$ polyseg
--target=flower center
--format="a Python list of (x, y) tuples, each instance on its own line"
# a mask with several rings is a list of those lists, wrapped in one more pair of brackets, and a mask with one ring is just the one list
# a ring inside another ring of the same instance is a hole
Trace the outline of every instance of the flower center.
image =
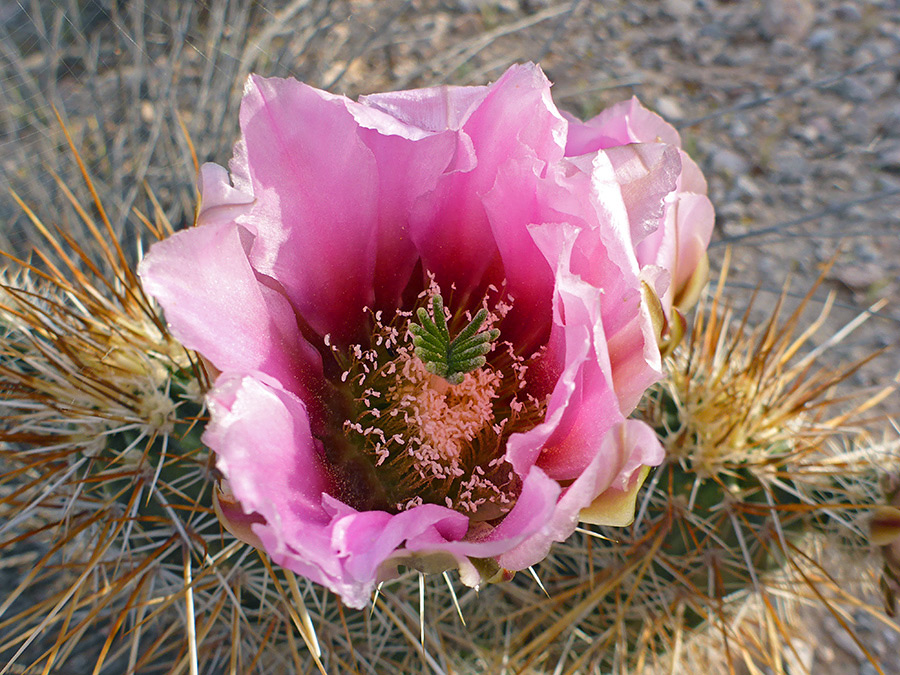
[[(512, 508), (520, 490), (520, 481), (505, 458), (506, 441), (512, 433), (526, 431), (542, 421), (546, 404), (527, 392), (528, 361), (507, 341), (496, 342), (502, 332), (497, 328), (512, 306), (499, 300), (490, 311), (486, 297), (478, 311), (448, 311), (435, 284), (419, 298), (426, 301), (414, 312), (398, 311), (392, 321), (384, 324), (381, 312), (372, 313), (373, 327), (369, 346), (353, 345), (345, 350), (330, 346), (341, 369), (341, 386), (352, 403), (342, 427), (343, 434), (372, 470), (367, 473), (377, 482), (372, 491), (383, 495), (386, 509), (400, 511), (425, 503), (440, 504), (464, 513), (474, 520), (492, 520)], [(426, 311), (429, 299), (432, 315)]]

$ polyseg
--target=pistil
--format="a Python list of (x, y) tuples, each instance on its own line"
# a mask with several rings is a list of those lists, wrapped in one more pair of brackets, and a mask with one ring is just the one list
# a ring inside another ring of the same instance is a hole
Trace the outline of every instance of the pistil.
[(480, 368), (486, 363), (485, 354), (489, 353), (493, 347), (491, 343), (499, 337), (500, 330), (494, 329), (478, 332), (488, 317), (487, 309), (482, 308), (462, 331), (451, 342), (444, 310), (443, 299), (437, 292), (432, 298), (432, 318), (423, 306), (418, 309), (417, 314), (421, 325), (411, 322), (409, 328), (415, 348), (415, 354), (425, 365), (427, 371), (445, 379), (450, 384), (455, 385), (462, 382), (464, 375)]

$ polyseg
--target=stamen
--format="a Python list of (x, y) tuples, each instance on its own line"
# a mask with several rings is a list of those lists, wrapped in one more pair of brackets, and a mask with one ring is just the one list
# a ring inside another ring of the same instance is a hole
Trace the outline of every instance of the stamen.
[[(369, 311), (373, 326), (369, 342), (338, 348), (328, 343), (352, 406), (339, 432), (367, 458), (387, 507), (403, 511), (425, 503), (446, 505), (477, 521), (496, 519), (513, 507), (522, 485), (503, 454), (508, 438), (542, 422), (547, 400), (538, 400), (528, 391), (526, 375), (532, 356), (520, 355), (509, 341), (497, 343), (500, 323), (511, 308), (509, 295), (492, 288), (497, 297), (485, 297), (470, 310), (463, 306), (451, 314), (445, 307), (437, 284), (432, 280), (416, 311), (398, 310), (385, 324), (382, 313)], [(466, 322), (452, 341), (449, 328)], [(421, 325), (410, 321), (417, 315)]]

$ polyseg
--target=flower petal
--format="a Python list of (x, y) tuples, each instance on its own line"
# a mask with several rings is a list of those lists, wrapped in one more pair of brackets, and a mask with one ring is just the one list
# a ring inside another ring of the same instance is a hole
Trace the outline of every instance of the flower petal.
[(642, 422), (634, 420), (625, 420), (611, 429), (603, 438), (600, 450), (581, 474), (562, 494), (551, 516), (541, 530), (510, 551), (499, 556), (497, 561), (505, 568), (519, 570), (534, 564), (545, 558), (553, 542), (561, 542), (570, 536), (577, 525), (582, 510), (590, 506), (597, 497), (612, 486), (622, 489), (633, 484), (642, 467), (658, 465), (664, 457), (664, 452), (652, 428)]
[[(254, 206), (238, 221), (257, 234), (251, 253), (251, 262), (256, 269), (281, 283), (295, 308), (316, 333), (334, 335), (338, 340), (350, 337), (358, 327), (361, 310), (374, 302), (373, 278), (377, 246), (377, 173), (374, 156), (357, 134), (359, 124), (347, 110), (343, 99), (292, 80), (266, 79), (253, 75), (247, 81), (240, 113), (242, 136), (230, 166), (237, 185), (254, 193)], [(242, 187), (241, 175), (250, 183)]]
[(501, 257), (506, 288), (513, 300), (511, 312), (504, 318), (503, 327), (504, 339), (513, 343), (525, 353), (530, 345), (536, 347), (546, 341), (550, 324), (551, 308), (554, 281), (552, 269), (528, 232), (529, 225), (546, 222), (552, 215), (536, 186), (544, 163), (534, 158), (511, 160), (498, 168), (496, 181), (483, 200), (494, 240)]
[(619, 184), (628, 214), (632, 242), (636, 244), (652, 232), (658, 229), (665, 210), (665, 198), (676, 189), (676, 182), (681, 170), (680, 154), (677, 148), (660, 143), (645, 143), (643, 144), (631, 144), (610, 148), (605, 152), (613, 167)]
[[(679, 303), (680, 297), (688, 287), (695, 271), (702, 266), (714, 225), (715, 217), (712, 205), (706, 195), (681, 192), (673, 196), (666, 208), (664, 225), (636, 246), (637, 257), (642, 266), (655, 265), (670, 271), (672, 279), (662, 298), (664, 307), (669, 308), (675, 303)], [(689, 307), (692, 303), (683, 303)]]
[(498, 264), (498, 248), (482, 201), (496, 181), (498, 167), (512, 160), (535, 158), (546, 165), (558, 161), (562, 156), (565, 139), (566, 123), (554, 106), (549, 91), (550, 83), (536, 65), (512, 66), (498, 81), (491, 85), (484, 96), (468, 114), (461, 129), (471, 140), (477, 163), (470, 171), (455, 171), (442, 177), (433, 193), (420, 200), (413, 214), (412, 235), (425, 268), (433, 272), (443, 288), (453, 284), (480, 293), (491, 282), (500, 283), (503, 276)]
[[(707, 184), (696, 163), (681, 150), (677, 150), (681, 160), (674, 191), (668, 198), (662, 220), (658, 219), (656, 198), (644, 200), (643, 185), (635, 184), (636, 191), (633, 200), (629, 195), (628, 181), (623, 182), (623, 190), (632, 220), (632, 233), (641, 266), (656, 265), (671, 272), (671, 285), (660, 297), (668, 315), (674, 301), (683, 309), (689, 308), (702, 285), (705, 251), (710, 239), (714, 222), (713, 208), (706, 198)], [(608, 108), (584, 124), (570, 117), (566, 153), (571, 156), (605, 149), (612, 159), (620, 179), (624, 178), (615, 156), (634, 144), (669, 145), (669, 155), (682, 145), (677, 131), (660, 117), (641, 106), (636, 97)], [(675, 165), (671, 156), (665, 163), (670, 167), (665, 170), (648, 171), (647, 180), (654, 174), (660, 180), (664, 175), (667, 186)], [(665, 193), (663, 182), (658, 179), (655, 186), (650, 185), (650, 194)]]
[(163, 309), (172, 334), (187, 348), (197, 350), (220, 371), (243, 372), (260, 371), (274, 377), (308, 401), (313, 401), (322, 376), (321, 356), (301, 336), (293, 310), (280, 293), (261, 283), (248, 261), (245, 247), (252, 238), (246, 230), (227, 221), (183, 230), (154, 245), (141, 262), (138, 271), (145, 291), (156, 299)]
[(213, 163), (206, 163), (201, 166), (199, 174), (200, 206), (198, 214), (197, 225), (223, 224), (232, 222), (246, 211), (247, 207), (253, 202), (253, 196), (231, 185), (228, 173), (225, 168)]
[(623, 487), (612, 485), (594, 499), (589, 506), (581, 510), (579, 518), (581, 522), (611, 527), (625, 527), (633, 523), (635, 519), (636, 502), (638, 494), (650, 469), (649, 465), (645, 466), (635, 473), (629, 484)]
[(285, 391), (274, 381), (265, 382), (250, 376), (222, 375), (207, 398), (212, 419), (203, 434), (203, 441), (216, 452), (217, 466), (226, 479), (233, 494), (247, 514), (258, 514), (265, 522), (252, 525), (252, 530), (274, 561), (340, 592), (344, 591), (341, 567), (332, 547), (329, 527), (330, 517), (322, 505), (322, 495), (329, 488), (322, 449), (312, 436), (305, 407), (297, 397)]
[(649, 143), (660, 142), (679, 147), (681, 144), (678, 132), (660, 116), (644, 108), (636, 97), (609, 107), (587, 122), (581, 122), (569, 116), (569, 132), (566, 148), (566, 156), (574, 156), (594, 152), (598, 150), (632, 143), (643, 142)]
[[(530, 228), (530, 232), (555, 273), (558, 287), (561, 279), (576, 279), (588, 285), (569, 284), (571, 288), (581, 288), (571, 296), (581, 296), (589, 304), (599, 303), (599, 315), (591, 314), (590, 330), (598, 358), (609, 361), (609, 377), (619, 401), (619, 411), (625, 416), (633, 410), (646, 388), (659, 379), (662, 367), (650, 312), (643, 302), (638, 264), (631, 241), (627, 211), (612, 164), (605, 154), (597, 153), (588, 164), (582, 162), (581, 171), (568, 178), (579, 191), (591, 197), (566, 207), (585, 223), (585, 227), (544, 225)], [(567, 307), (556, 300), (554, 322), (561, 327), (571, 325), (565, 314)], [(568, 346), (566, 342), (550, 338), (547, 359), (561, 360), (551, 351)], [(571, 363), (567, 353), (565, 363)]]
[(408, 126), (419, 129), (424, 133), (434, 133), (446, 130), (460, 130), (476, 107), (480, 105), (491, 89), (487, 86), (440, 86), (431, 88), (372, 94), (360, 97), (359, 103), (384, 112)]
[(396, 514), (379, 511), (359, 512), (344, 516), (337, 520), (333, 529), (333, 544), (339, 556), (346, 557), (344, 566), (349, 576), (362, 581), (375, 581), (379, 568), (399, 549), (405, 547), (417, 550), (410, 543), (422, 538), (429, 544), (419, 548), (432, 552), (443, 551), (442, 542), (462, 539), (468, 527), (468, 518), (462, 514), (442, 506), (431, 504), (424, 504)]
[(524, 478), (522, 489), (514, 507), (496, 526), (475, 534), (470, 533), (463, 541), (462, 537), (449, 541), (437, 541), (426, 536), (419, 536), (408, 541), (407, 548), (412, 551), (442, 551), (450, 553), (458, 557), (491, 558), (509, 550), (541, 529), (553, 513), (561, 490), (559, 484), (550, 478), (538, 467), (532, 467)]
[(371, 113), (363, 119), (359, 113), (365, 107), (348, 101), (347, 105), (358, 121), (373, 126), (360, 128), (358, 134), (375, 158), (378, 171), (377, 238), (373, 285), (376, 307), (392, 310), (399, 305), (402, 293), (418, 260), (418, 255), (410, 233), (409, 215), (418, 199), (434, 189), (440, 177), (458, 158), (459, 133), (447, 130), (430, 134), (417, 134), (414, 130), (381, 113), (377, 119)]
[[(617, 317), (615, 323), (621, 326), (613, 343), (625, 334), (634, 342), (633, 327), (641, 325), (641, 295), (628, 302), (608, 297), (602, 290), (572, 272), (576, 248), (592, 233), (571, 226), (543, 225), (530, 230), (537, 244), (556, 271), (556, 287), (554, 301), (554, 333), (563, 337), (556, 350), (564, 350), (564, 365), (549, 401), (544, 422), (528, 432), (514, 435), (508, 440), (507, 457), (521, 476), (535, 463), (556, 480), (573, 480), (595, 459), (606, 432), (622, 420), (632, 408), (623, 408), (623, 404), (634, 404), (647, 385), (659, 378), (659, 369), (644, 357), (642, 346), (648, 338), (638, 331), (636, 353), (621, 354), (630, 344), (621, 346), (615, 360), (610, 355), (606, 316), (613, 317), (610, 309), (604, 317), (604, 304), (610, 301), (615, 311), (630, 312), (631, 319), (625, 321)], [(593, 242), (591, 248), (600, 249), (601, 245)], [(595, 258), (599, 253), (595, 250), (589, 254)], [(657, 361), (659, 357), (652, 337), (653, 344)]]
[(226, 480), (220, 485), (215, 485), (212, 496), (214, 509), (219, 520), (226, 530), (238, 539), (256, 548), (262, 548), (262, 543), (252, 530), (252, 525), (265, 523), (265, 519), (257, 513), (245, 513), (240, 503), (235, 498), (227, 484)]

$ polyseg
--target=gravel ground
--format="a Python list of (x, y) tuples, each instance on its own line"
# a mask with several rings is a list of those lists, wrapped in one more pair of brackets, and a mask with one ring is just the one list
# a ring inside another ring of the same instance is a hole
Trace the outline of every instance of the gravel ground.
[[(635, 95), (679, 127), (685, 146), (705, 170), (718, 217), (710, 255), (715, 274), (728, 244), (734, 248), (729, 294), (739, 306), (759, 287), (754, 318), (765, 319), (789, 277), (794, 294), (803, 295), (833, 256), (838, 256), (813, 304), (834, 291), (837, 299), (824, 337), (882, 298), (888, 301), (868, 322), (831, 352), (834, 366), (883, 348), (886, 352), (851, 378), (854, 388), (890, 386), (900, 369), (900, 192), (900, 6), (896, 0), (841, 2), (825, 0), (646, 0), (642, 1), (532, 0), (379, 0), (178, 3), (173, 0), (120, 3), (57, 1), (0, 4), (0, 184), (9, 183), (29, 202), (50, 210), (62, 199), (45, 169), (70, 177), (74, 172), (49, 104), (58, 104), (99, 183), (117, 227), (124, 228), (131, 207), (152, 208), (141, 186), (146, 181), (175, 225), (189, 221), (193, 206), (191, 153), (178, 119), (189, 133), (200, 159), (226, 160), (235, 135), (236, 108), (243, 79), (252, 70), (271, 75), (290, 75), (346, 95), (440, 83), (470, 84), (495, 79), (512, 61), (537, 60), (553, 82), (558, 105), (586, 118), (613, 102)], [(811, 619), (809, 651), (799, 650), (807, 668), (821, 674), (876, 673), (831, 617)], [(858, 615), (855, 627), (884, 663), (884, 673), (899, 673), (898, 634)], [(15, 202), (0, 195), (0, 247), (26, 251), (30, 232)], [(885, 403), (886, 413), (898, 410), (896, 394)]]

